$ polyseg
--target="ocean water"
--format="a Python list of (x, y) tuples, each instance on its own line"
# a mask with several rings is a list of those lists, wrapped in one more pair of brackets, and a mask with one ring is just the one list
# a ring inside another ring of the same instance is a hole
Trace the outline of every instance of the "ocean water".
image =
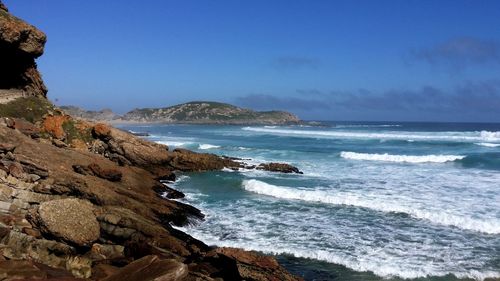
[(255, 163), (275, 161), (293, 164), (303, 171), (303, 175), (248, 170), (182, 174), (173, 186), (187, 195), (184, 201), (201, 209), (207, 215), (206, 220), (181, 229), (210, 245), (239, 247), (275, 255), (292, 272), (302, 276), (307, 280), (483, 280), (487, 278), (500, 278), (500, 124), (336, 122), (317, 127), (299, 126), (231, 126), (153, 125), (123, 126), (124, 129), (151, 133), (148, 139), (174, 147), (182, 147), (197, 151), (244, 158), (246, 163)]

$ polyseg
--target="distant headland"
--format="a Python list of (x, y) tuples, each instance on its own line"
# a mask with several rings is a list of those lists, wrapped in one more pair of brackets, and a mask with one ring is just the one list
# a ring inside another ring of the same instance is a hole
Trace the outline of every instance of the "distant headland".
[(77, 117), (91, 120), (118, 123), (122, 122), (141, 123), (206, 124), (235, 125), (292, 125), (303, 123), (296, 115), (285, 111), (256, 111), (249, 109), (238, 107), (230, 104), (210, 101), (195, 101), (167, 107), (161, 108), (141, 108), (130, 111), (123, 115), (119, 115), (108, 109), (97, 111), (89, 111), (73, 106), (62, 106), (61, 108), (71, 115)]

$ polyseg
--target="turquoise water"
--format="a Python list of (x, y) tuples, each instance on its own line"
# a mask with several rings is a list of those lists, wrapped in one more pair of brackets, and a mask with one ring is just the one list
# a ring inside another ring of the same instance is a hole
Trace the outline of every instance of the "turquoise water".
[(397, 280), (406, 279), (429, 280), (484, 279), (488, 277), (500, 277), (500, 124), (378, 123), (343, 123), (329, 123), (322, 127), (292, 126), (209, 126), (179, 125), (123, 126), (127, 130), (151, 133), (149, 139), (175, 147), (182, 147), (198, 151), (245, 158), (247, 163), (256, 163), (274, 161), (291, 163), (303, 171), (304, 175), (291, 175), (249, 170), (185, 174), (173, 186), (188, 195), (184, 201), (201, 209), (207, 216), (206, 221), (182, 229), (195, 237), (213, 245), (239, 247), (276, 255), (289, 270), (310, 280)]

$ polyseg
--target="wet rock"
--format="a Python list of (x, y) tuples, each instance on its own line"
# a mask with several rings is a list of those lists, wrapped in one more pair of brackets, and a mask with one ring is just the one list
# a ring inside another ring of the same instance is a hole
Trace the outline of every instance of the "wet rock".
[(258, 165), (256, 169), (260, 170), (264, 170), (273, 172), (288, 173), (293, 173), (304, 174), (298, 168), (286, 163), (264, 163), (259, 165)]
[(170, 199), (177, 199), (184, 198), (185, 196), (185, 194), (181, 192), (167, 186), (163, 184), (160, 184), (152, 188), (161, 196)]
[(168, 166), (170, 166), (173, 170), (186, 171), (209, 171), (220, 170), (226, 167), (229, 168), (239, 168), (241, 164), (232, 160), (228, 158), (221, 157), (213, 154), (203, 153), (197, 153), (185, 149), (177, 148), (174, 149), (171, 161), (168, 162)]
[(105, 281), (172, 281), (183, 280), (183, 278), (187, 276), (188, 272), (187, 266), (173, 259), (160, 260), (158, 256), (151, 255), (153, 256), (147, 256), (133, 262), (121, 269), (115, 274), (102, 280)]
[(96, 241), (100, 235), (100, 228), (94, 213), (94, 206), (86, 200), (76, 199), (60, 199), (41, 203), (37, 212), (29, 217), (31, 222), (39, 227), (43, 234), (55, 237), (64, 241), (80, 246), (90, 246), (92, 242)]
[(220, 248), (217, 248), (208, 255), (222, 255), (236, 261), (238, 272), (243, 280), (269, 281), (273, 280), (288, 281), (297, 281), (302, 279), (292, 275), (285, 270), (273, 257), (264, 256), (257, 253), (235, 248), (229, 248), (224, 247)]
[(166, 170), (163, 173), (156, 177), (156, 180), (161, 181), (165, 181), (174, 182), (176, 179), (176, 175), (172, 171)]

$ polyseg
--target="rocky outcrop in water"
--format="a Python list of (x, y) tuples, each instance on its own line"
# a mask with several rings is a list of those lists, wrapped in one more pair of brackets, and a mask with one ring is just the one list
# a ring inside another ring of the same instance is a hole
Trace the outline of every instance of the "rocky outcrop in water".
[[(160, 183), (159, 179), (175, 179), (174, 171), (201, 171), (241, 166), (234, 159), (180, 150), (169, 151), (168, 147), (148, 142), (133, 135), (108, 126), (74, 119), (45, 100), (45, 89), (30, 79), (21, 79), (25, 70), (18, 72), (26, 61), (33, 62), (30, 67), (36, 71), (34, 60), (43, 50), (44, 35), (29, 25), (11, 16), (0, 2), (0, 41), (2, 47), (14, 52), (7, 63), (0, 66), (10, 76), (2, 78), (1, 87), (8, 87), (6, 103), (0, 105), (0, 280), (7, 280), (146, 280), (300, 280), (284, 270), (273, 258), (237, 249), (226, 249), (211, 247), (174, 228), (201, 221), (205, 217), (200, 210), (171, 198), (183, 198), (182, 193)], [(30, 96), (18, 97), (9, 87), (13, 87)]]

